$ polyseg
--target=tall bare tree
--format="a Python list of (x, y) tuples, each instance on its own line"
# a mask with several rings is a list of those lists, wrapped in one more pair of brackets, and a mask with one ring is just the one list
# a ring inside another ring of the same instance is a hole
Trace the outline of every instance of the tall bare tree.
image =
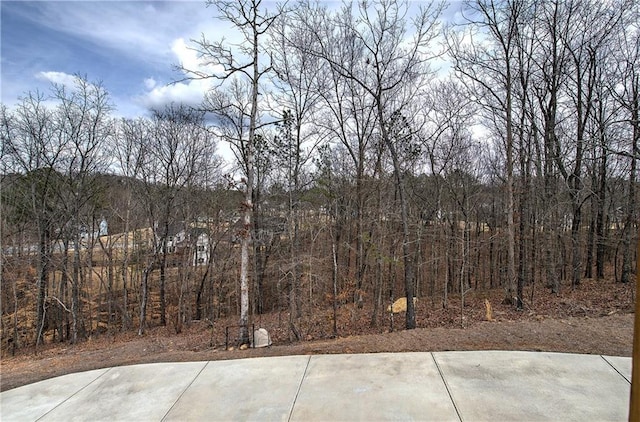
[(313, 27), (314, 22), (305, 21), (307, 30), (316, 35), (314, 42), (307, 47), (308, 53), (326, 60), (331, 69), (347, 81), (360, 87), (369, 99), (377, 120), (377, 133), (391, 156), (395, 180), (398, 188), (403, 238), (404, 285), (407, 302), (406, 325), (408, 329), (415, 328), (415, 311), (413, 302), (415, 278), (407, 193), (404, 176), (407, 169), (403, 165), (393, 134), (390, 129), (392, 117), (405, 111), (428, 80), (430, 75), (429, 64), (431, 43), (437, 34), (439, 16), (443, 6), (435, 3), (421, 4), (409, 26), (406, 19), (410, 4), (405, 1), (382, 0), (371, 2), (347, 3), (332, 17), (323, 19), (321, 27)]
[[(512, 302), (516, 294), (515, 227), (514, 215), (515, 209), (514, 192), (514, 92), (516, 87), (517, 73), (515, 66), (522, 12), (526, 4), (524, 0), (511, 0), (503, 2), (496, 2), (492, 0), (479, 0), (466, 2), (468, 17), (465, 24), (468, 29), (466, 33), (452, 33), (448, 40), (449, 50), (453, 59), (455, 71), (472, 84), (477, 99), (489, 115), (488, 121), (493, 121), (493, 127), (504, 134), (503, 142), (505, 154), (505, 185), (507, 232), (507, 281), (505, 301)], [(479, 32), (488, 39), (486, 43), (473, 42), (469, 43), (462, 42), (464, 37), (474, 40)]]
[(38, 92), (28, 92), (12, 113), (2, 106), (2, 150), (3, 162), (16, 172), (22, 175), (23, 192), (20, 196), (23, 201), (21, 214), (35, 223), (38, 248), (37, 273), (36, 330), (36, 344), (40, 344), (45, 326), (47, 292), (51, 265), (52, 245), (59, 206), (56, 196), (56, 190), (59, 189), (60, 175), (56, 170), (64, 145), (61, 138), (56, 136), (53, 112), (44, 105), (45, 96)]
[(587, 128), (593, 116), (596, 99), (599, 68), (604, 65), (602, 51), (607, 48), (616, 27), (621, 21), (622, 7), (607, 7), (601, 2), (568, 2), (565, 19), (570, 20), (570, 30), (565, 33), (566, 37), (562, 37), (562, 42), (566, 45), (569, 61), (566, 66), (568, 95), (571, 99), (574, 118), (572, 162), (567, 165), (558, 156), (558, 167), (568, 185), (572, 216), (571, 223), (572, 269), (571, 280), (572, 286), (578, 285), (582, 276), (582, 241), (581, 237), (582, 211), (587, 189), (583, 181), (583, 176), (585, 153), (588, 147)]
[(124, 212), (120, 214), (114, 210), (114, 214), (124, 221), (120, 273), (123, 289), (122, 316), (122, 331), (127, 330), (133, 324), (129, 311), (129, 290), (134, 284), (129, 269), (132, 248), (130, 232), (140, 228), (137, 224), (132, 224), (132, 215), (135, 215), (135, 206), (139, 201), (134, 202), (134, 182), (141, 171), (150, 133), (150, 126), (147, 119), (139, 118), (134, 120), (130, 119), (122, 119), (117, 126), (117, 134), (114, 138), (113, 150), (115, 157), (115, 164), (123, 178), (125, 196), (124, 201)]
[(299, 337), (299, 331), (295, 326), (301, 312), (300, 295), (300, 280), (302, 276), (302, 262), (303, 258), (300, 254), (300, 218), (299, 211), (302, 191), (305, 185), (304, 170), (317, 146), (319, 138), (315, 125), (309, 125), (317, 112), (326, 79), (326, 69), (318, 58), (304, 53), (298, 46), (308, 44), (314, 36), (295, 24), (296, 13), (304, 13), (305, 7), (298, 9), (294, 3), (289, 10), (281, 10), (281, 18), (275, 22), (272, 28), (269, 46), (274, 69), (272, 78), (274, 101), (278, 113), (283, 109), (281, 119), (274, 137), (273, 147), (276, 169), (280, 169), (280, 178), (288, 196), (288, 209), (289, 261), (285, 267), (285, 272), (290, 280), (290, 328), (294, 336)]
[(633, 249), (631, 240), (633, 235), (632, 227), (637, 227), (638, 220), (637, 199), (637, 189), (638, 171), (637, 162), (640, 157), (640, 27), (637, 20), (640, 15), (640, 6), (635, 2), (628, 10), (624, 17), (624, 31), (617, 31), (618, 39), (616, 44), (621, 48), (617, 51), (618, 72), (620, 79), (614, 81), (611, 91), (620, 105), (624, 109), (625, 137), (626, 141), (622, 153), (629, 161), (629, 178), (626, 190), (627, 200), (625, 207), (625, 219), (623, 231), (623, 261), (620, 282), (631, 282)]
[[(381, 143), (375, 133), (377, 126), (377, 114), (371, 98), (363, 87), (354, 80), (345, 78), (340, 69), (331, 66), (329, 61), (314, 53), (309, 53), (308, 48), (318, 36), (308, 28), (321, 28), (329, 20), (338, 16), (331, 16), (327, 8), (302, 0), (293, 9), (290, 26), (294, 34), (307, 34), (302, 37), (290, 37), (289, 41), (292, 47), (298, 50), (301, 57), (306, 57), (306, 61), (314, 63), (320, 72), (312, 88), (319, 97), (319, 109), (315, 116), (315, 127), (319, 128), (326, 139), (339, 141), (344, 147), (351, 165), (344, 167), (355, 181), (354, 194), (349, 196), (346, 204), (353, 209), (353, 217), (355, 221), (355, 234), (348, 230), (344, 234), (334, 231), (349, 247), (346, 251), (354, 250), (354, 275), (351, 274), (350, 265), (346, 265), (348, 274), (344, 276), (350, 280), (355, 279), (353, 299), (361, 307), (363, 303), (364, 283), (368, 264), (367, 256), (372, 247), (371, 237), (366, 235), (365, 222), (367, 203), (373, 191), (365, 185), (374, 177), (376, 160), (373, 156), (380, 153), (380, 149), (375, 147)], [(334, 48), (334, 59), (341, 56), (354, 58), (361, 48), (354, 40), (343, 39)], [(323, 34), (337, 40), (345, 34)], [(336, 242), (336, 251), (339, 255), (341, 242)], [(344, 3), (344, 14), (350, 9)], [(349, 262), (350, 254), (346, 254)], [(344, 228), (353, 226), (349, 224)]]
[[(453, 232), (457, 232), (459, 218), (450, 219), (449, 216), (457, 215), (461, 206), (468, 208), (465, 200), (452, 206), (446, 204), (445, 195), (446, 190), (453, 194), (456, 190), (453, 185), (456, 178), (445, 177), (453, 174), (462, 173), (476, 177), (471, 167), (478, 164), (477, 155), (472, 152), (473, 147), (470, 130), (477, 107), (467, 94), (466, 90), (462, 84), (453, 78), (433, 85), (429, 97), (429, 107), (424, 111), (426, 124), (421, 132), (421, 140), (426, 166), (432, 177), (430, 181), (431, 189), (426, 192), (422, 191), (417, 187), (413, 187), (412, 194), (418, 198), (418, 202), (426, 214), (423, 218), (436, 222), (438, 229), (434, 235), (433, 244), (442, 245), (448, 244), (444, 228), (447, 220)], [(444, 260), (441, 255), (446, 255), (447, 260), (451, 259), (453, 252), (439, 253), (434, 246), (431, 250), (430, 264), (433, 269), (432, 276), (434, 280), (438, 268)], [(447, 307), (447, 298), (451, 287), (449, 282), (444, 282), (443, 306)], [(462, 183), (462, 187), (467, 189), (469, 177), (458, 178)], [(467, 220), (471, 216), (466, 214)]]
[(166, 293), (168, 257), (174, 252), (169, 238), (175, 234), (171, 229), (186, 228), (177, 218), (184, 203), (184, 194), (194, 183), (199, 174), (206, 172), (206, 166), (213, 156), (214, 143), (209, 138), (209, 131), (204, 127), (203, 114), (184, 105), (172, 104), (163, 109), (155, 111), (149, 127), (150, 132), (148, 137), (141, 139), (149, 143), (142, 146), (145, 154), (141, 169), (147, 193), (147, 205), (150, 223), (154, 233), (154, 249), (153, 256), (146, 267), (143, 281), (140, 326), (140, 334), (144, 329), (145, 306), (148, 287), (146, 280), (155, 267), (159, 268), (160, 321), (161, 325), (166, 325), (167, 302)]
[(75, 76), (74, 86), (54, 85), (54, 97), (59, 103), (56, 110), (56, 125), (60, 142), (65, 145), (61, 155), (60, 168), (64, 175), (63, 188), (58, 195), (69, 218), (66, 232), (73, 248), (71, 287), (71, 342), (75, 343), (85, 330), (83, 325), (80, 295), (86, 280), (86, 272), (82, 263), (82, 249), (87, 248), (91, 254), (93, 248), (94, 234), (94, 209), (101, 188), (94, 177), (100, 172), (104, 172), (109, 165), (109, 156), (106, 152), (106, 147), (113, 132), (113, 125), (109, 113), (112, 107), (108, 93), (101, 83), (89, 82), (86, 77)]
[[(211, 42), (204, 34), (199, 40), (194, 40), (195, 48), (205, 64), (221, 67), (222, 71), (216, 74), (204, 69), (189, 69), (179, 66), (188, 78), (201, 79), (213, 78), (222, 81), (240, 78), (246, 80), (250, 91), (248, 109), (236, 115), (242, 124), (248, 126), (246, 137), (236, 139), (240, 148), (238, 156), (242, 158), (242, 169), (244, 173), (244, 201), (242, 205), (243, 227), (240, 234), (241, 242), (240, 286), (241, 301), (240, 320), (240, 344), (249, 344), (248, 324), (249, 320), (249, 275), (253, 206), (253, 192), (255, 165), (255, 147), (259, 118), (259, 106), (258, 101), (260, 86), (260, 79), (271, 70), (271, 66), (262, 66), (261, 43), (265, 35), (277, 16), (270, 14), (262, 8), (262, 0), (208, 0), (206, 4), (215, 6), (221, 19), (230, 23), (238, 32), (242, 40), (239, 44), (227, 44), (224, 40)], [(227, 111), (229, 107), (233, 108), (233, 104), (227, 104), (225, 108), (209, 110), (214, 112)]]
[(560, 286), (560, 275), (557, 268), (560, 248), (558, 244), (560, 221), (559, 197), (562, 193), (560, 187), (560, 174), (558, 170), (556, 157), (559, 153), (558, 139), (562, 105), (561, 99), (567, 78), (565, 69), (568, 58), (566, 44), (562, 42), (569, 30), (567, 15), (563, 10), (564, 1), (552, 1), (547, 3), (540, 3), (536, 9), (537, 21), (537, 30), (534, 34), (536, 46), (533, 53), (536, 70), (533, 77), (533, 93), (538, 104), (542, 144), (537, 150), (536, 159), (537, 175), (543, 179), (544, 187), (541, 208), (544, 241), (544, 264), (547, 284), (554, 293), (558, 293)]

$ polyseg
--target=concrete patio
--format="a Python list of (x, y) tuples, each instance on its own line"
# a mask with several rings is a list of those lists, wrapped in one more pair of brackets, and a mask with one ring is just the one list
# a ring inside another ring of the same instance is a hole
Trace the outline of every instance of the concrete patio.
[(631, 358), (557, 353), (485, 351), (477, 352), (392, 353), (271, 357), (224, 361), (149, 364), (108, 368), (62, 376), (0, 393), (0, 418), (4, 421), (198, 421), (229, 420), (332, 421), (343, 420), (524, 421), (626, 421), (628, 417), (631, 371)]

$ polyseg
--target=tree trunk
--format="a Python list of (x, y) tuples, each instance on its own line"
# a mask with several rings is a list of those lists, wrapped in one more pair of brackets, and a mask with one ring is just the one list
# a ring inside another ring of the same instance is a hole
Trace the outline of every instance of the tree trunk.
[[(628, 187), (628, 194), (626, 208), (626, 219), (624, 227), (623, 244), (623, 262), (622, 267), (621, 282), (626, 283), (631, 281), (633, 256), (632, 255), (633, 249), (631, 242), (633, 228), (636, 222), (636, 181), (637, 157), (640, 153), (639, 145), (640, 139), (640, 124), (639, 120), (640, 114), (640, 92), (634, 92), (634, 101), (632, 105), (631, 121), (633, 125), (633, 139), (631, 147), (631, 164)], [(635, 258), (640, 260), (640, 257)]]
[(332, 242), (332, 273), (333, 295), (333, 335), (336, 336), (338, 335), (337, 322), (337, 313), (338, 275), (338, 261), (337, 263), (338, 251), (337, 247), (339, 236), (337, 240), (333, 234), (331, 234)]
[(354, 300), (358, 307), (362, 307), (362, 294), (364, 273), (366, 264), (364, 254), (364, 225), (363, 218), (365, 201), (363, 189), (364, 165), (364, 153), (359, 145), (359, 157), (358, 168), (356, 178), (356, 226), (356, 247), (355, 266), (356, 292)]
[[(516, 296), (516, 310), (523, 310), (524, 285), (527, 277), (526, 240), (526, 235), (527, 229), (526, 222), (528, 221), (527, 210), (527, 193), (520, 195), (519, 220), (519, 236), (518, 259), (518, 270)], [(527, 184), (527, 178), (526, 174), (523, 178), (523, 192), (526, 188)], [(521, 163), (521, 169), (526, 171), (525, 165)]]
[(401, 209), (402, 231), (402, 244), (404, 268), (404, 279), (405, 295), (407, 299), (406, 324), (406, 329), (413, 329), (416, 327), (415, 314), (415, 307), (413, 299), (414, 295), (414, 271), (413, 254), (411, 249), (409, 220), (408, 211), (408, 201), (406, 193), (404, 179), (401, 170), (398, 155), (396, 151), (395, 146), (389, 136), (383, 114), (381, 99), (377, 98), (377, 103), (379, 123), (381, 127), (382, 137), (391, 155), (394, 169), (394, 174), (396, 181)]
[(138, 335), (140, 336), (144, 334), (146, 327), (146, 320), (147, 306), (149, 294), (149, 277), (153, 269), (155, 262), (153, 262), (145, 268), (143, 272), (143, 276), (141, 281), (140, 294), (141, 298), (140, 305), (139, 324)]
[(71, 343), (76, 343), (78, 339), (79, 327), (79, 308), (80, 304), (79, 297), (80, 271), (80, 239), (78, 238), (78, 234), (74, 234), (73, 257), (72, 265), (71, 296), (71, 340), (70, 338)]
[(596, 230), (597, 212), (598, 205), (597, 192), (597, 179), (595, 175), (592, 178), (592, 189), (594, 193), (591, 198), (591, 203), (589, 227), (587, 235), (587, 240), (585, 256), (585, 264), (584, 277), (588, 279), (593, 278), (593, 259)]
[(599, 187), (597, 197), (597, 206), (598, 204), (596, 227), (596, 277), (601, 280), (604, 276), (604, 264), (606, 240), (606, 231), (605, 218), (606, 212), (607, 170), (607, 153), (606, 148), (603, 144), (602, 155), (599, 178)]
[(506, 65), (506, 121), (506, 173), (507, 231), (507, 255), (508, 259), (507, 266), (507, 285), (505, 302), (512, 304), (515, 292), (516, 276), (515, 251), (515, 228), (514, 215), (515, 207), (514, 203), (513, 146), (512, 100), (512, 81), (511, 70), (509, 60), (507, 60)]
[(45, 316), (46, 296), (49, 268), (49, 234), (45, 224), (47, 223), (40, 221), (39, 261), (38, 288), (37, 311), (37, 324), (38, 328), (36, 346), (41, 344), (43, 341), (42, 335), (45, 328)]
[(572, 251), (572, 287), (576, 287), (580, 284), (582, 271), (582, 254), (580, 228), (582, 217), (581, 206), (579, 202), (579, 198), (574, 199), (573, 212), (573, 217), (571, 229)]
[(123, 242), (121, 274), (123, 285), (123, 296), (122, 323), (121, 330), (124, 331), (128, 330), (130, 325), (130, 319), (128, 307), (128, 281), (129, 259), (129, 231), (130, 229), (129, 224), (131, 204), (131, 193), (127, 191), (127, 205), (125, 217), (124, 236)]
[(245, 196), (243, 206), (243, 226), (241, 234), (240, 291), (240, 317), (239, 321), (240, 329), (239, 336), (240, 344), (250, 344), (248, 327), (249, 321), (249, 272), (251, 240), (251, 226), (254, 209), (253, 204), (253, 192), (255, 159), (254, 155), (256, 126), (257, 122), (258, 92), (259, 71), (258, 64), (258, 34), (256, 24), (256, 17), (255, 15), (252, 23), (253, 27), (253, 73), (251, 91), (251, 107), (249, 127), (249, 139), (246, 145), (246, 183)]
[[(62, 277), (59, 288), (59, 299), (64, 303), (68, 303), (68, 287), (70, 283), (69, 268), (69, 239), (65, 238), (63, 241), (63, 256), (61, 266), (62, 264)], [(58, 325), (59, 325), (60, 342), (63, 341), (69, 337), (69, 320), (68, 312), (60, 312)]]
[(167, 209), (166, 219), (165, 219), (162, 238), (162, 246), (160, 266), (160, 286), (159, 290), (160, 300), (160, 323), (162, 326), (166, 326), (166, 276), (168, 248), (169, 224), (169, 209)]
[(209, 258), (205, 272), (201, 277), (198, 289), (196, 295), (196, 312), (195, 319), (200, 321), (203, 317), (202, 306), (202, 299), (204, 291), (205, 283), (208, 277), (210, 271), (213, 254), (210, 248), (209, 254)]

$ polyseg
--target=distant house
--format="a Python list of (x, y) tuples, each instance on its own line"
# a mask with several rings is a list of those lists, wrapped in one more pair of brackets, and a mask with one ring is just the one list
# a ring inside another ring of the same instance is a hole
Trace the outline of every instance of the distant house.
[[(166, 248), (165, 252), (168, 254), (173, 254), (177, 253), (178, 249), (185, 246), (184, 245), (186, 237), (186, 234), (183, 223), (174, 223), (169, 225), (167, 235), (166, 244)], [(159, 234), (158, 238), (160, 242), (163, 229), (158, 229)]]
[(197, 230), (194, 230), (193, 236), (196, 235), (195, 248), (193, 255), (193, 266), (204, 265), (208, 265), (210, 258), (209, 237), (205, 230), (201, 230), (196, 234)]
[(188, 224), (181, 223), (170, 225), (166, 245), (166, 253), (174, 255), (178, 255), (185, 258), (182, 262), (189, 262), (194, 266), (207, 265), (211, 259), (209, 249), (209, 237), (206, 228), (200, 227), (202, 224)]

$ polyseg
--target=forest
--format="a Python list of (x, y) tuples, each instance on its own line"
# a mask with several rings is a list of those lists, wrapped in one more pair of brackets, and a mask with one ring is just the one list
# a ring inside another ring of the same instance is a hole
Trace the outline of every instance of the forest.
[[(309, 313), (324, 312), (327, 336), (339, 334), (335, 314), (344, 306), (370, 309), (370, 326), (381, 325), (396, 298), (416, 298), (446, 308), (451, 295), (462, 299), (471, 291), (502, 289), (505, 303), (518, 310), (534, 306), (537, 292), (580, 288), (582, 280), (611, 278), (620, 283), (633, 282), (639, 217), (637, 168), (640, 150), (640, 2), (623, 0), (477, 0), (455, 3), (462, 11), (451, 15), (448, 3), (377, 0), (335, 4), (302, 0), (279, 4), (258, 0), (208, 1), (209, 5), (238, 31), (242, 45), (203, 37), (190, 43), (205, 65), (192, 69), (176, 64), (176, 80), (216, 79), (219, 83), (197, 104), (169, 104), (136, 118), (117, 118), (108, 88), (78, 72), (73, 85), (53, 84), (49, 92), (27, 91), (16, 107), (0, 107), (1, 165), (1, 335), (3, 351), (53, 342), (76, 343), (99, 333), (132, 331), (142, 336), (152, 326), (172, 326), (179, 334), (185, 325), (234, 316), (239, 344), (249, 342), (251, 324), (260, 314), (279, 313), (293, 341), (303, 339)], [(405, 329), (417, 327), (415, 302), (408, 299), (402, 316)], [(232, 152), (221, 154), (223, 144)]]

